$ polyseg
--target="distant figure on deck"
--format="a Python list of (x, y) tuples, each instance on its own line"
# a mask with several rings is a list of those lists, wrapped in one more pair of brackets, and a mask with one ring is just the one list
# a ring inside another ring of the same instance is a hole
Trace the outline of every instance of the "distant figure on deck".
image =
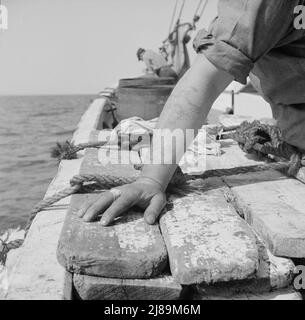
[(169, 65), (164, 56), (151, 50), (145, 50), (147, 49), (140, 48), (137, 52), (137, 56), (139, 61), (143, 61), (145, 63), (146, 67), (146, 71), (147, 73), (151, 73), (156, 75), (159, 77), (168, 77), (177, 78), (177, 74), (176, 73), (173, 69), (171, 65)]

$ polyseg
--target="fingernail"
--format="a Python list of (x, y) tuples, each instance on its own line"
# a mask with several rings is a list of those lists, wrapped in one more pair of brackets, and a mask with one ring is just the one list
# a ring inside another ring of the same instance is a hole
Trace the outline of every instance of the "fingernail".
[(107, 221), (104, 219), (103, 218), (100, 222), (102, 226), (106, 226), (107, 225)]
[(86, 222), (91, 222), (91, 221), (90, 217), (85, 215), (84, 217), (83, 215), (83, 221)]
[(154, 224), (154, 222), (155, 222), (153, 217), (152, 216), (148, 216), (146, 219), (147, 223), (150, 224)]

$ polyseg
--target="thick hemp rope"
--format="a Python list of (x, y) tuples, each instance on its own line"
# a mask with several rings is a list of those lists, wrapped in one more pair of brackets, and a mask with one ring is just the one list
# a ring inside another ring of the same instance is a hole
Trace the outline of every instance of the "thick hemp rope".
[(105, 142), (94, 142), (86, 143), (75, 145), (68, 141), (63, 142), (65, 143), (60, 143), (58, 142), (55, 147), (52, 148), (51, 153), (51, 157), (54, 158), (58, 159), (58, 161), (65, 160), (70, 160), (77, 159), (77, 152), (81, 151), (88, 148), (98, 148), (105, 145), (107, 143)]
[(253, 153), (260, 157), (271, 155), (284, 159), (289, 160), (288, 168), (287, 172), (289, 176), (295, 176), (302, 165), (302, 152), (297, 148), (283, 141), (282, 135), (280, 129), (274, 126), (263, 124), (257, 121), (250, 123), (245, 120), (233, 135), (233, 139), (237, 141), (242, 150), (248, 153)]

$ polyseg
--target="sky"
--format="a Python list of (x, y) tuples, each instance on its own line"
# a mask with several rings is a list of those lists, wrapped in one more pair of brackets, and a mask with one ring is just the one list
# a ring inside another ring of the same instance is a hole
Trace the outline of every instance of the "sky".
[[(176, 0), (0, 0), (8, 8), (8, 30), (0, 30), (0, 95), (63, 94), (94, 94), (108, 86), (115, 84), (121, 78), (140, 76), (145, 66), (137, 61), (136, 52), (139, 47), (156, 50), (167, 36), (174, 5)], [(217, 0), (209, 0), (204, 14), (197, 28), (207, 27), (216, 14)], [(199, 0), (186, 0), (185, 8), (182, 17), (182, 22), (191, 21)], [(196, 57), (190, 42), (189, 49), (192, 58)]]

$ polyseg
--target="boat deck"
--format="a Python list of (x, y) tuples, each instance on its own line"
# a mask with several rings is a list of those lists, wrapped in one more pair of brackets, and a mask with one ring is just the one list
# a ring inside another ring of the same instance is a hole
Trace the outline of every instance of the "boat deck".
[[(305, 212), (304, 183), (274, 170), (254, 170), (260, 162), (243, 153), (233, 140), (221, 140), (221, 155), (206, 155), (206, 168), (211, 172), (221, 169), (249, 168), (248, 172), (240, 173), (236, 170), (222, 175), (218, 174), (204, 179), (197, 173), (188, 183), (190, 189), (183, 194), (169, 194), (169, 206), (157, 225), (149, 226), (144, 223), (142, 213), (134, 210), (106, 229), (97, 223), (85, 224), (73, 214), (83, 203), (94, 197), (99, 197), (97, 193), (75, 195), (63, 200), (37, 216), (23, 246), (20, 250), (17, 263), (12, 273), (7, 299), (67, 299), (102, 300), (115, 299), (121, 300), (144, 299), (154, 300), (163, 299), (265, 299), (302, 300), (301, 294), (293, 288), (295, 262), (305, 261)], [(132, 165), (102, 165), (98, 159), (98, 149), (89, 149), (80, 153), (79, 159), (62, 161), (58, 174), (50, 186), (47, 195), (62, 189), (74, 175), (92, 173), (122, 176), (137, 176), (137, 172)], [(94, 142), (99, 138), (108, 98), (102, 97), (94, 101), (83, 117), (74, 136), (74, 143)], [(223, 120), (226, 126), (236, 122), (235, 117)], [(138, 163), (138, 152), (131, 157)]]

